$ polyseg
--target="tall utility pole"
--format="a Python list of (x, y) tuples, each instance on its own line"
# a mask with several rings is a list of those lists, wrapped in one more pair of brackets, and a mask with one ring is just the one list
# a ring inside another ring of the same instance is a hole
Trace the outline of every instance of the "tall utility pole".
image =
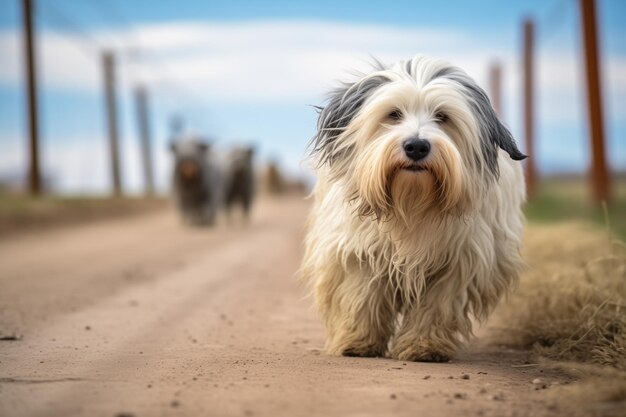
[(491, 97), (492, 104), (498, 116), (502, 117), (501, 87), (502, 79), (502, 71), (501, 66), (499, 62), (493, 62), (490, 67), (489, 72), (490, 93)]
[(103, 54), (103, 62), (105, 86), (105, 94), (109, 143), (113, 192), (115, 196), (121, 196), (121, 182), (119, 156), (118, 136), (117, 113), (115, 89), (115, 59), (113, 53), (106, 50)]
[(27, 82), (28, 130), (29, 141), (28, 145), (29, 153), (28, 184), (29, 192), (33, 195), (38, 195), (42, 192), (39, 153), (38, 109), (35, 49), (35, 34), (33, 22), (33, 0), (22, 0), (23, 10), (23, 23), (25, 47), (25, 67), (26, 71), (25, 78)]
[(536, 158), (534, 151), (534, 23), (529, 19), (525, 19), (523, 26), (523, 105), (524, 112), (523, 116), (524, 124), (524, 134), (526, 153), (530, 156), (526, 161), (526, 173), (527, 193), (530, 199), (533, 197), (536, 191), (536, 185), (537, 179), (535, 162)]
[(151, 149), (151, 139), (148, 112), (148, 101), (147, 92), (145, 88), (141, 86), (135, 90), (136, 100), (137, 117), (141, 146), (146, 195), (150, 196), (154, 194), (154, 182)]
[(587, 85), (588, 105), (589, 127), (591, 138), (592, 162), (591, 175), (594, 199), (599, 203), (610, 200), (610, 180), (606, 161), (604, 139), (604, 133), (601, 90), (598, 46), (596, 9), (595, 0), (579, 0), (580, 12), (582, 19)]

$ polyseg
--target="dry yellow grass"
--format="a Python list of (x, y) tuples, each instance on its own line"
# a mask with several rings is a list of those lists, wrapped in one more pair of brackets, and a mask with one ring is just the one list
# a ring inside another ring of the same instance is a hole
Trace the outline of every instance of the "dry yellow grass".
[(579, 384), (569, 389), (570, 394), (578, 395), (586, 401), (626, 401), (626, 246), (600, 230), (581, 223), (568, 223), (555, 225), (530, 226), (527, 235), (525, 253), (528, 268), (521, 280), (519, 288), (499, 309), (494, 316), (493, 334), (496, 343), (522, 348), (530, 348), (541, 358), (560, 363), (560, 367), (588, 377), (587, 383)]

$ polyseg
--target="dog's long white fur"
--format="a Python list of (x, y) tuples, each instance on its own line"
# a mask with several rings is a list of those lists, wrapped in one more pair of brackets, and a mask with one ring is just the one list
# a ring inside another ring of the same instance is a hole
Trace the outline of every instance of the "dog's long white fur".
[[(370, 94), (330, 146), (335, 154), (350, 156), (318, 161), (314, 203), (309, 222), (301, 274), (310, 285), (327, 331), (327, 352), (338, 355), (377, 356), (386, 354), (401, 360), (448, 360), (472, 334), (472, 318), (482, 321), (488, 316), (502, 296), (516, 283), (522, 264), (520, 252), (524, 221), (521, 207), (525, 198), (524, 178), (520, 164), (499, 147), (495, 152), (496, 167), (491, 169), (481, 148), (485, 143), (476, 109), (458, 79), (473, 81), (462, 71), (442, 61), (418, 56), (365, 76), (349, 88), (357, 88), (363, 80), (378, 76), (387, 80)], [(416, 135), (431, 142), (431, 152), (423, 163), (425, 170), (417, 172), (401, 169), (408, 163), (402, 148), (403, 141)], [(386, 116), (394, 109), (401, 109), (404, 118), (398, 122), (389, 122)], [(444, 111), (448, 119), (444, 124), (434, 117)], [(436, 77), (438, 73), (454, 74), (458, 78)]]

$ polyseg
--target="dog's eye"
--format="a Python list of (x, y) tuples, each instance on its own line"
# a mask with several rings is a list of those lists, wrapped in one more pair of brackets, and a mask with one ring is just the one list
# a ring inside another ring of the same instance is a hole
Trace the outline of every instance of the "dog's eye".
[(389, 113), (387, 117), (391, 120), (394, 121), (398, 121), (402, 119), (402, 112), (398, 109), (394, 109), (393, 111)]
[(435, 121), (439, 123), (444, 123), (448, 121), (448, 117), (445, 113), (440, 111), (435, 114)]

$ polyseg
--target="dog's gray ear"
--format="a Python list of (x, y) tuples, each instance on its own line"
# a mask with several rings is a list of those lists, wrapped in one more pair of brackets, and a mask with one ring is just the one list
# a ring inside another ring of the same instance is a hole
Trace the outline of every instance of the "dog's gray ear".
[(483, 158), (491, 172), (498, 175), (497, 149), (500, 148), (507, 152), (512, 159), (518, 161), (525, 159), (527, 156), (520, 151), (511, 133), (499, 119), (485, 91), (475, 83), (472, 79), (465, 75), (454, 74), (447, 77), (454, 79), (462, 85), (466, 90), (470, 99), (470, 103), (480, 126), (482, 141)]
[(169, 149), (172, 153), (176, 153), (177, 147), (176, 149), (176, 144), (175, 142), (171, 142), (169, 145)]
[(492, 109), (491, 113), (495, 119), (494, 123), (496, 127), (493, 133), (493, 141), (502, 149), (507, 152), (512, 159), (518, 161), (526, 159), (528, 156), (522, 153), (517, 147), (517, 145), (512, 135), (508, 129), (501, 123), (496, 114)]
[(518, 148), (516, 143), (511, 133), (505, 125), (501, 122), (494, 109), (486, 93), (480, 88), (480, 87), (476, 87), (481, 91), (480, 98), (477, 98), (477, 106), (481, 108), (481, 117), (483, 120), (483, 126), (489, 141), (505, 151), (506, 151), (513, 160), (519, 161), (528, 158)]
[(347, 154), (345, 149), (340, 153), (336, 151), (336, 141), (358, 113), (363, 105), (373, 92), (390, 80), (382, 76), (370, 76), (354, 83), (348, 83), (332, 91), (325, 107), (315, 107), (319, 114), (317, 126), (317, 131), (310, 144), (312, 154), (320, 154), (320, 163), (326, 162), (331, 163), (338, 158)]

